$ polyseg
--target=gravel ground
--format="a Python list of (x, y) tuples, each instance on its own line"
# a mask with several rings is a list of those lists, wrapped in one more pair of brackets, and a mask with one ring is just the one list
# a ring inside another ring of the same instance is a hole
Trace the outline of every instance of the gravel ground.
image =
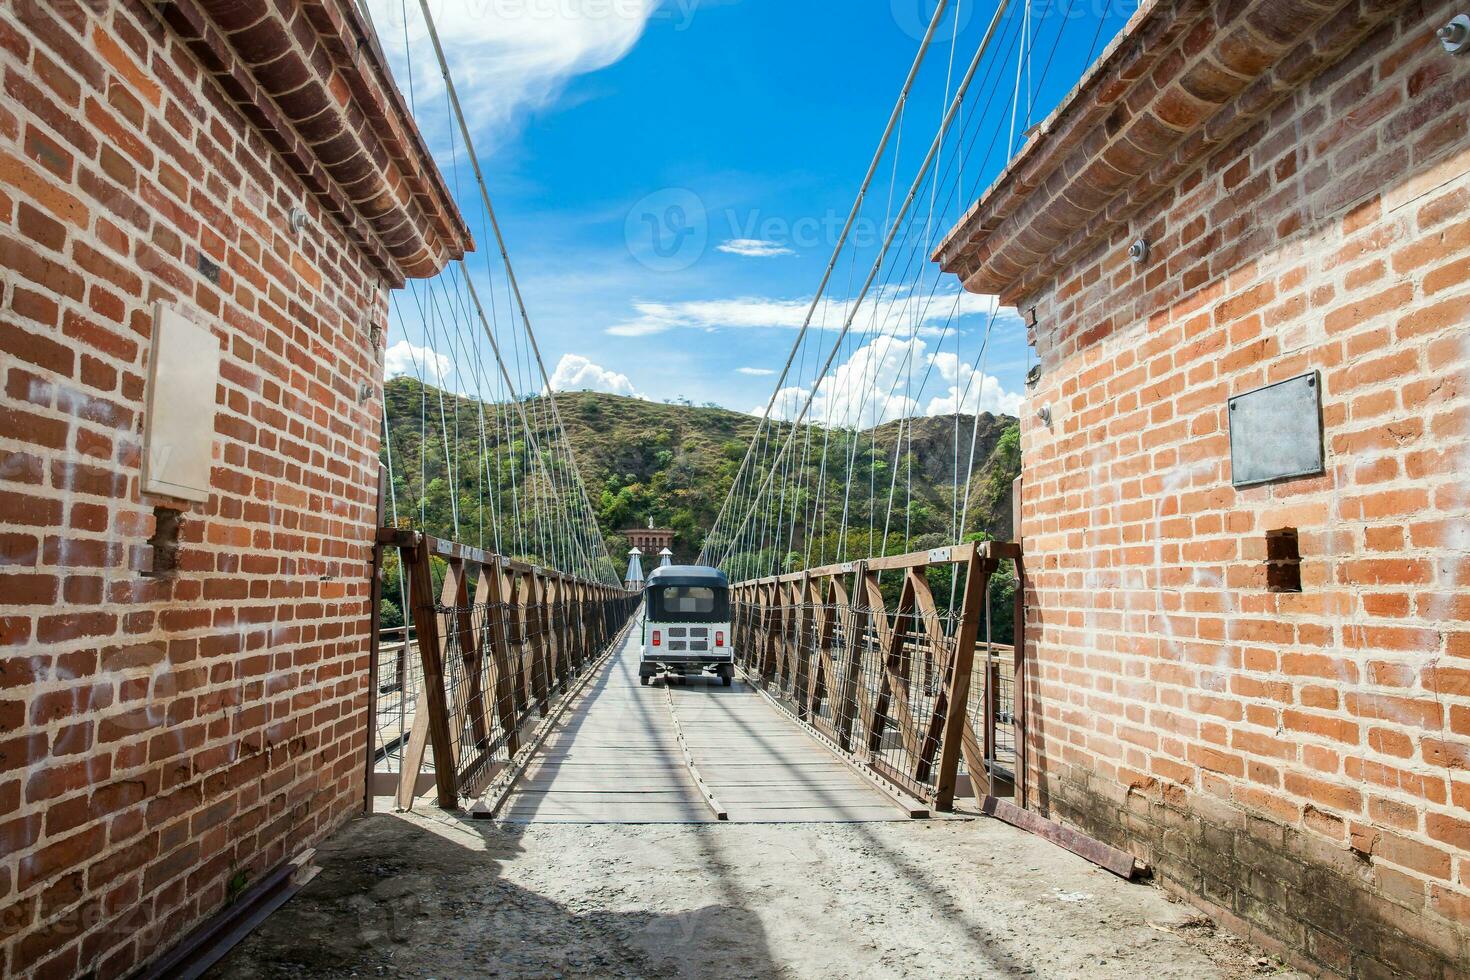
[(319, 876), (210, 972), (212, 978), (369, 977), (543, 977), (856, 978), (891, 977), (1184, 978), (1188, 980), (1291, 975), (1149, 885), (1125, 883), (1059, 848), (994, 820), (945, 820), (852, 824), (516, 825), (470, 821), (431, 810), (425, 814), (379, 815), (353, 821), (318, 850)]

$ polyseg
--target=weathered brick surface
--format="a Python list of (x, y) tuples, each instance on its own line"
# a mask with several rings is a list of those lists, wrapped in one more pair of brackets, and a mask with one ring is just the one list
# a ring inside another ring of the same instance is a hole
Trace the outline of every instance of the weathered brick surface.
[[(362, 217), (332, 212), (332, 199), (364, 200), (366, 184), (343, 191), (322, 171), (310, 188), (278, 149), (282, 133), (266, 134), (200, 65), (197, 51), (154, 13), (195, 4), (21, 0), (0, 5), (0, 403), (0, 937), (0, 976), (125, 975), (222, 907), (231, 889), (322, 838), (362, 801), (369, 543), (373, 528), (379, 423), (358, 385), (380, 386), (387, 278), (427, 271), (425, 250), (452, 255), (459, 215), (431, 213), (433, 200), (449, 200), (429, 162), (394, 177), (375, 200), (402, 237), (378, 250), (364, 245)], [(222, 340), (210, 502), (192, 506), (140, 495), (139, 474), (154, 302), (162, 301), (209, 328)], [(180, 574), (173, 581), (148, 578), (154, 506), (173, 503), (184, 509)], [(396, 126), (400, 143), (375, 155), (376, 164), (412, 157), (419, 137), (386, 94), (382, 103), (356, 103), (360, 139)], [(370, 56), (356, 50), (316, 55), (334, 92), (371, 91), (374, 79), (350, 77), (343, 64), (369, 65)], [(347, 6), (279, 3), (303, 44), (305, 15), (341, 30)], [(312, 219), (299, 235), (286, 222), (295, 206)], [(384, 254), (413, 264), (384, 271)]]
[[(1023, 420), (1023, 533), (1031, 579), (1029, 653), (1036, 666), (1030, 705), (1031, 805), (1135, 852), (1168, 884), (1260, 942), (1323, 974), (1450, 979), (1470, 972), (1470, 321), (1470, 149), (1464, 106), (1470, 95), (1470, 59), (1447, 56), (1433, 32), (1463, 5), (1443, 2), (1347, 4), (1348, 12), (1318, 26), (1308, 4), (1284, 22), (1275, 2), (1187, 5), (1202, 21), (1229, 16), (1275, 39), (1258, 47), (1221, 41), (1233, 27), (1215, 24), (1191, 57), (1234, 71), (1274, 72), (1269, 92), (1228, 95), (1215, 75), (1190, 80), (1166, 48), (1146, 52), (1155, 85), (1178, 83), (1222, 108), (1197, 130), (1181, 119), (1158, 157), (1082, 228), (1056, 229), (1055, 242), (1007, 255), (1015, 216), (1076, 184), (1032, 172), (1033, 196), (996, 193), (980, 203), (948, 246), (947, 267), (1035, 312), (1032, 337), (1044, 371)], [(1230, 481), (1227, 397), (1312, 370), (1322, 372), (1327, 474), (1237, 490)], [(1266, 532), (1289, 527), (1300, 530), (1303, 592), (1266, 590)], [(1268, 64), (1246, 62), (1287, 42), (1294, 25), (1311, 36)], [(1149, 262), (1134, 267), (1125, 250), (1140, 235), (1153, 242)], [(1054, 412), (1050, 428), (1033, 415), (1044, 404)]]

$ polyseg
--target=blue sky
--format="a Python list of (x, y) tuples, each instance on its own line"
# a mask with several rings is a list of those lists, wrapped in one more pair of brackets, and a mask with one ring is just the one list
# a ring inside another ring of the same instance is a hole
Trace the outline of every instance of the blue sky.
[[(668, 0), (431, 0), (537, 338), (557, 387), (585, 387), (757, 411), (766, 405), (914, 55), (935, 0)], [(881, 275), (873, 307), (919, 295), (936, 296), (927, 313), (893, 314), (894, 327), (854, 336), (839, 350), (813, 411), (870, 422), (898, 414), (968, 407), (1017, 411), (1028, 356), (1019, 322), (979, 297), (954, 298), (955, 283), (918, 259), (1000, 170), (1014, 132), (1044, 118), (1133, 11), (1134, 0), (1031, 0), (1013, 0), (942, 151), (935, 181), (916, 201), (910, 259)], [(907, 106), (896, 145), (882, 163), (851, 250), (841, 259), (829, 296), (849, 300), (877, 254), (877, 241), (935, 134), (947, 101), (996, 8), (995, 1), (954, 0)], [(449, 116), (414, 0), (372, 0), (373, 16), (403, 88), (413, 90), (416, 113), (475, 230), (482, 255), (471, 262), (482, 291), (498, 298), (491, 240)], [(405, 298), (394, 325), (402, 345), (390, 357), (390, 370), (422, 371), (437, 353), (439, 370), (465, 370), (444, 334), (431, 334)], [(841, 303), (803, 350), (789, 388), (808, 389), (841, 321)], [(846, 388), (885, 385), (898, 395), (863, 408), (841, 401)], [(1014, 125), (1009, 101), (1021, 91)]]

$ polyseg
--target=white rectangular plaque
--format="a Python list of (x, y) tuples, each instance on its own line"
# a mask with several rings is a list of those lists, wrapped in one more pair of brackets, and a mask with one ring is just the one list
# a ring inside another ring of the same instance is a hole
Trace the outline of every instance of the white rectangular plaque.
[(216, 394), (221, 358), (220, 343), (208, 328), (196, 325), (159, 302), (155, 311), (149, 370), (145, 424), (142, 492), (204, 503), (209, 497), (216, 410)]

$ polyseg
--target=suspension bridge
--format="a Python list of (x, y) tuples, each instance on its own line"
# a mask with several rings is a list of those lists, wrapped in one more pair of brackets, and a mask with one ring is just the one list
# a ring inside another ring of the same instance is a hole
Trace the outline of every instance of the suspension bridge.
[[(578, 462), (494, 213), (430, 9), (421, 11), (444, 89), (440, 124), (477, 187), (480, 226), (499, 246), (483, 270), (464, 261), (395, 299), (393, 326), (406, 340), (405, 377), (385, 390), (373, 688), (377, 692), (368, 791), (379, 807), (420, 814), (426, 807), (508, 827), (894, 825), (985, 814), (1035, 834), (1127, 882), (1143, 868), (1131, 855), (1026, 810), (1024, 556), (1014, 534), (988, 535), (976, 512), (1014, 512), (1010, 475), (991, 471), (980, 445), (982, 411), (1000, 409), (985, 386), (993, 335), (1008, 326), (997, 304), (964, 294), (929, 258), (979, 187), (1010, 155), (1032, 124), (1030, 98), (1063, 38), (1097, 49), (1103, 26), (1091, 19), (1032, 20), (1030, 6), (991, 5), (973, 51), (962, 51), (953, 8), (942, 1), (933, 12), (770, 395), (726, 477), (724, 502), (706, 516), (686, 560), (723, 569), (732, 579), (733, 686), (700, 676), (639, 678), (646, 633), (639, 593), (626, 590)], [(941, 475), (943, 502), (915, 493), (915, 471)], [(928, 413), (927, 443), (947, 458), (916, 458), (914, 430)], [(884, 229), (878, 242), (857, 242), (851, 232), (867, 221)], [(405, 46), (412, 101), (417, 53)], [(642, 584), (636, 553), (627, 578)]]
[[(1470, 16), (1452, 0), (1143, 0), (928, 0), (905, 53), (810, 286), (770, 317), (792, 342), (753, 406), (676, 405), (609, 450), (622, 404), (559, 388), (534, 324), (546, 296), (520, 277), (458, 80), (469, 75), (431, 0), (18, 0), (0, 9), (0, 368), (0, 647), (0, 807), (0, 973), (22, 977), (439, 975), (822, 976), (906, 975), (1239, 977), (1256, 972), (1456, 980), (1470, 961), (1470, 700), (1467, 527), (1470, 150), (1460, 107), (1470, 93)], [(674, 632), (654, 619), (638, 544), (729, 588), (729, 618)], [(687, 237), (687, 201), (659, 191), (627, 215), (628, 257), (653, 269), (634, 231)], [(679, 671), (711, 648), (730, 652), (711, 675)], [(688, 418), (709, 422), (698, 440), (672, 437)]]
[[(410, 283), (393, 325), (409, 338), (409, 379), (383, 407), (384, 468), (377, 596), (401, 612), (401, 623), (378, 618), (371, 794), (403, 813), (426, 805), (509, 826), (888, 824), (987, 814), (1072, 851), (1126, 882), (1143, 869), (1132, 855), (1027, 811), (1025, 801), (1025, 565), (1020, 545), (982, 533), (973, 510), (983, 504), (1012, 511), (1014, 486), (978, 469), (982, 405), (997, 409), (984, 389), (993, 334), (1006, 326), (998, 305), (963, 293), (929, 259), (979, 188), (1011, 154), (1033, 124), (1029, 94), (1045, 77), (1064, 34), (1097, 50), (1102, 22), (1069, 17), (1033, 22), (1029, 6), (992, 5), (974, 51), (960, 51), (954, 9), (937, 4), (784, 363), (729, 480), (726, 498), (700, 534), (696, 561), (730, 573), (736, 681), (729, 689), (701, 676), (639, 681), (639, 662), (646, 639), (637, 593), (624, 592), (538, 349), (429, 9), (422, 11), (446, 89), (444, 108), (479, 191), (482, 221), (500, 247), (495, 269), (452, 268), (435, 282)], [(933, 406), (948, 460), (915, 459), (915, 419)], [(941, 513), (914, 496), (914, 468), (944, 472), (949, 498)], [(882, 240), (864, 246), (850, 234), (866, 220), (882, 227)], [(938, 104), (917, 104), (922, 89)]]
[[(1040, 24), (996, 4), (974, 51), (964, 57), (950, 4), (939, 3), (901, 86), (826, 267), (719, 511), (700, 538), (699, 564), (721, 567), (737, 582), (733, 639), (742, 681), (727, 699), (702, 690), (638, 691), (626, 682), (638, 651), (634, 597), (624, 593), (559, 412), (430, 10), (420, 12), (437, 64), (418, 70), (411, 45), (402, 51), (414, 112), (444, 112), (452, 162), (464, 160), (498, 259), (481, 271), (462, 260), (433, 281), (411, 283), (391, 322), (404, 337), (412, 387), (383, 402), (384, 461), (379, 589), (402, 621), (379, 620), (373, 786), (406, 810), (433, 783), (439, 805), (518, 820), (888, 819), (951, 810), (960, 784), (976, 811), (1010, 796), (1018, 773), (1017, 643), (992, 636), (992, 611), (1025, 592), (1019, 546), (981, 539), (971, 512), (986, 361), (999, 307), (979, 309), (928, 260), (977, 179), (1007, 157), (1030, 118)], [(933, 399), (947, 400), (949, 513), (917, 513), (911, 417)], [(884, 237), (862, 248), (849, 236), (882, 200)], [(420, 72), (443, 82), (442, 106), (417, 102)], [(1046, 43), (1054, 53), (1065, 27), (1099, 38), (1101, 27), (1059, 19)], [(915, 93), (921, 89), (939, 96), (927, 127)], [(873, 426), (892, 419), (898, 427), (880, 452)], [(846, 296), (835, 294), (834, 278), (844, 266), (852, 282)], [(1111, 860), (1131, 876), (1132, 860), (1114, 853)], [(1005, 608), (1006, 627), (1025, 619)]]

